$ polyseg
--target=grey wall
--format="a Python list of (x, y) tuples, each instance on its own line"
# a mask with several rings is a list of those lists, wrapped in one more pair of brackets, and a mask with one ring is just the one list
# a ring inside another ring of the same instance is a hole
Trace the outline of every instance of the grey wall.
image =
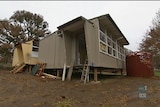
[(39, 61), (42, 62), (46, 62), (47, 64), (46, 68), (63, 68), (64, 64), (65, 57), (63, 56), (65, 56), (64, 49), (64, 42), (63, 37), (57, 36), (57, 34), (55, 33), (53, 34), (52, 34), (48, 37), (40, 41), (39, 52)]
[(98, 48), (98, 30), (97, 26), (95, 26), (91, 23), (89, 21), (85, 21), (85, 25), (84, 26), (85, 32), (86, 46), (87, 50), (88, 60), (89, 65), (92, 65), (93, 62), (94, 66), (97, 66), (98, 64), (98, 51), (99, 53)]
[(125, 67), (125, 62), (123, 61), (108, 55), (100, 52), (99, 49), (99, 36), (98, 38), (99, 34), (98, 36), (99, 32), (98, 34), (99, 30), (98, 32), (99, 28), (99, 20), (97, 19), (93, 19), (95, 20), (91, 20), (94, 24), (94, 28), (93, 25), (88, 22), (86, 22), (85, 27), (86, 30), (85, 31), (87, 38), (86, 37), (88, 47), (90, 47), (86, 50), (90, 53), (88, 54), (90, 58), (91, 63), (92, 62), (94, 62), (94, 66), (97, 67), (115, 68), (120, 68), (120, 69)]
[[(52, 34), (48, 37), (40, 41), (39, 56), (39, 61), (48, 63), (47, 64), (47, 68), (63, 68), (65, 62), (68, 65), (66, 66), (70, 66), (72, 60), (75, 59), (76, 59), (76, 41), (77, 43), (76, 35), (72, 32), (70, 32), (64, 31), (64, 37), (61, 37), (57, 36), (57, 33)], [(95, 19), (91, 21), (94, 23), (92, 23), (86, 20), (84, 24), (84, 29), (86, 44), (88, 59), (89, 65), (92, 65), (92, 63), (94, 67), (98, 67), (117, 68), (124, 68), (125, 64), (125, 62), (110, 56), (106, 54), (101, 53), (99, 50), (99, 36), (98, 38), (99, 23), (98, 19)]]
[(76, 59), (76, 35), (72, 34), (74, 33), (68, 32), (64, 32), (64, 41), (65, 45), (66, 59), (66, 65), (69, 66), (70, 66), (71, 62), (71, 61)]

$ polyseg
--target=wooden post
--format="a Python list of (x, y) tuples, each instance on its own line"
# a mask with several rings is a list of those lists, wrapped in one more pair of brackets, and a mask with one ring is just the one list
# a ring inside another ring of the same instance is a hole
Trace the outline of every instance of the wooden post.
[(29, 71), (29, 67), (30, 66), (26, 65), (25, 70), (25, 72), (28, 72)]
[(123, 74), (123, 69), (120, 70), (121, 74), (122, 76)]
[(100, 76), (102, 73), (102, 69), (100, 69)]
[(94, 68), (94, 81), (97, 81), (98, 79), (98, 73), (97, 75), (98, 68)]
[(30, 66), (29, 64), (29, 72), (31, 72), (32, 68), (31, 64)]
[(57, 70), (57, 77), (60, 77), (60, 70)]

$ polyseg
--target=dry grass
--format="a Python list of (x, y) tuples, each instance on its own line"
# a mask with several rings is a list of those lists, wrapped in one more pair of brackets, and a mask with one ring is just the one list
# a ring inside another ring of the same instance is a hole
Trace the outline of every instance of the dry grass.
[(66, 100), (55, 102), (57, 103), (52, 103), (52, 106), (55, 107), (73, 107), (74, 103), (75, 102), (71, 99), (64, 99)]
[(12, 65), (13, 64), (9, 63), (0, 62), (0, 69), (3, 69), (8, 70), (12, 69)]

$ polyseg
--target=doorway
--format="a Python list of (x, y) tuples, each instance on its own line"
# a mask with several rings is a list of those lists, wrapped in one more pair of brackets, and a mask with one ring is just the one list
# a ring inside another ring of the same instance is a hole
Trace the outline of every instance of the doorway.
[(88, 59), (87, 54), (86, 43), (85, 36), (84, 32), (80, 34), (77, 36), (77, 56), (76, 54), (77, 58), (76, 57), (78, 66), (80, 66), (86, 63), (84, 62)]

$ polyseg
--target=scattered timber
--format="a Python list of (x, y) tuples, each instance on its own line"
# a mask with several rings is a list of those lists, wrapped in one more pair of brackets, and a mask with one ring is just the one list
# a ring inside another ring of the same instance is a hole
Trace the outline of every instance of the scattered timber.
[(23, 63), (21, 65), (17, 66), (16, 66), (9, 72), (11, 73), (15, 73), (22, 72), (23, 68), (27, 65)]
[(50, 74), (44, 73), (41, 74), (49, 78), (56, 79), (61, 79), (61, 77), (55, 76)]

